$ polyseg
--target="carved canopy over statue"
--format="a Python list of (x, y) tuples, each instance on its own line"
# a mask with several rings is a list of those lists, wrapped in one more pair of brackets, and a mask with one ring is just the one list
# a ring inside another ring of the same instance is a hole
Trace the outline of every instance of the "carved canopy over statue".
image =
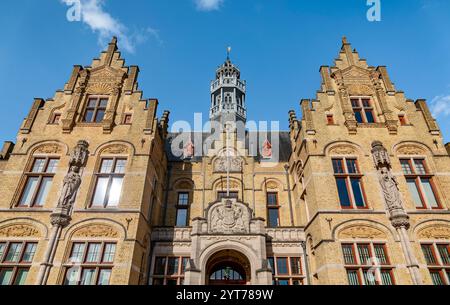
[(237, 202), (236, 199), (223, 199), (222, 201), (217, 203), (210, 207), (208, 214), (208, 219), (209, 229), (210, 233), (219, 234), (244, 234), (249, 233), (250, 229), (250, 216), (251, 214), (248, 207), (244, 204)]

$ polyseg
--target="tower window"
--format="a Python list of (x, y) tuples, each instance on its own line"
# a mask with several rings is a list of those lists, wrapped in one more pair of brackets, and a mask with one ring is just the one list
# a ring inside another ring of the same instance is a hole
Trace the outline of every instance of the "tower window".
[(351, 101), (352, 106), (355, 116), (357, 122), (360, 123), (375, 123), (375, 119), (374, 110), (371, 100), (368, 98), (352, 98)]
[(280, 226), (280, 219), (279, 210), (280, 208), (278, 200), (278, 193), (267, 193), (267, 204), (268, 222), (268, 226), (272, 228), (275, 228)]
[(189, 209), (189, 193), (185, 192), (181, 192), (183, 193), (178, 193), (178, 200), (176, 210), (177, 208), (176, 222), (176, 226), (179, 227), (185, 227), (188, 225)]
[(83, 119), (83, 122), (90, 123), (100, 123), (103, 121), (105, 113), (107, 108), (108, 102), (108, 98), (102, 97), (91, 97), (93, 98), (89, 98)]

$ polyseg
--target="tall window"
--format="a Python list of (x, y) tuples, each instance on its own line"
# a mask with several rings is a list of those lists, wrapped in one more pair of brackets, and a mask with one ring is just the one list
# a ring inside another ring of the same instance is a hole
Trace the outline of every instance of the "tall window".
[(438, 199), (434, 183), (433, 182), (433, 175), (430, 174), (428, 170), (424, 159), (401, 159), (400, 161), (408, 186), (411, 195), (414, 201), (416, 208), (421, 209), (440, 209), (441, 207), (440, 203)]
[(42, 207), (45, 203), (49, 192), (51, 187), (53, 178), (56, 172), (59, 160), (55, 158), (35, 158), (32, 166), (29, 172), (25, 173), (26, 177), (26, 182), (20, 198), (18, 206), (21, 207)]
[(118, 207), (121, 195), (127, 160), (119, 158), (106, 158), (101, 161), (100, 171), (96, 175), (96, 181), (93, 199), (92, 202), (92, 207), (98, 207), (111, 208)]
[(188, 226), (189, 208), (189, 193), (185, 192), (181, 193), (178, 193), (177, 211), (176, 226), (179, 227), (184, 227)]
[(345, 266), (347, 273), (348, 281), (350, 285), (395, 285), (393, 274), (393, 267), (390, 262), (387, 252), (387, 248), (384, 244), (362, 243), (350, 243), (348, 244), (343, 244), (342, 248)]
[(426, 262), (427, 262), (430, 274), (434, 285), (450, 285), (450, 244), (422, 244), (422, 250), (424, 254)]
[(66, 269), (64, 281), (64, 285), (109, 285), (113, 268), (116, 251), (116, 243), (100, 242), (77, 242), (73, 243), (71, 253), (66, 264), (65, 263)]
[(0, 242), (0, 285), (24, 285), (28, 274), (30, 270), (37, 247), (37, 243), (27, 242)]
[(184, 285), (184, 278), (185, 270), (189, 257), (156, 257), (155, 259), (153, 275), (153, 285)]
[(280, 217), (279, 213), (280, 207), (278, 200), (278, 193), (272, 193), (267, 193), (267, 204), (268, 222), (268, 226), (272, 228), (279, 227), (280, 225)]
[(375, 120), (374, 109), (371, 101), (370, 98), (351, 98), (351, 102), (352, 106), (356, 119), (358, 123), (375, 123)]
[(363, 176), (360, 172), (357, 160), (349, 158), (343, 158), (341, 159), (333, 159), (332, 161), (339, 197), (341, 207), (346, 209), (367, 208), (366, 199), (362, 181)]
[(303, 285), (305, 278), (303, 272), (301, 258), (299, 257), (269, 257), (268, 260), (273, 273), (274, 279), (273, 284), (282, 286), (291, 285)]
[(88, 101), (86, 109), (84, 114), (83, 121), (83, 122), (90, 123), (99, 123), (103, 121), (105, 113), (107, 108), (108, 102), (108, 98), (106, 97), (91, 97)]

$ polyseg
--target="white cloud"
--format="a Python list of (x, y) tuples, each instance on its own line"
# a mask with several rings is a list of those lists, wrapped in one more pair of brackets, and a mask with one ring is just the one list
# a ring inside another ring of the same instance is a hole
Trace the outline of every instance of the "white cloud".
[(442, 95), (436, 97), (431, 101), (430, 106), (432, 114), (435, 117), (450, 116), (450, 95), (444, 96), (446, 95)]
[(198, 10), (203, 11), (208, 11), (219, 10), (224, 1), (225, 0), (195, 0), (197, 7)]
[[(131, 34), (128, 28), (117, 19), (112, 16), (107, 12), (104, 9), (105, 0), (81, 0), (81, 8), (80, 17), (82, 22), (89, 26), (92, 31), (98, 35), (98, 40), (101, 45), (105, 45), (110, 40), (112, 36), (117, 36), (121, 47), (126, 51), (134, 54), (137, 44), (141, 43), (147, 39), (149, 35), (154, 37), (160, 42), (157, 31), (150, 28)], [(70, 6), (73, 6), (75, 0), (60, 0), (64, 3)]]

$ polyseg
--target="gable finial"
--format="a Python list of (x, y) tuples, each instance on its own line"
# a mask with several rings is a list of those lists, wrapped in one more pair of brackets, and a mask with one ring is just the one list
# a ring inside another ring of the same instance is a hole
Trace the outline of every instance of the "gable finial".
[(344, 36), (342, 38), (342, 43), (343, 45), (348, 44), (347, 38), (348, 37)]

